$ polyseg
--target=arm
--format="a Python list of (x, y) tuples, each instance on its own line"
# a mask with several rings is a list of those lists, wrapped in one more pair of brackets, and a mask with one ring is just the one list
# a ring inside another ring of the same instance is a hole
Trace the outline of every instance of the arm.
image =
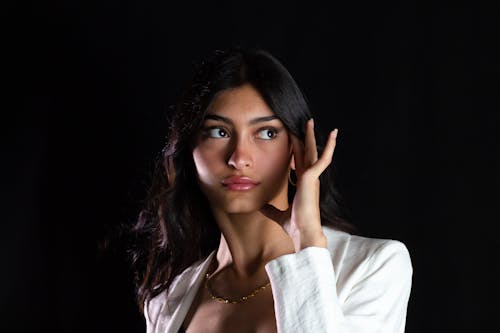
[[(397, 333), (404, 332), (407, 305), (411, 287), (412, 267), (407, 249), (401, 242), (387, 241), (375, 251), (358, 266), (355, 271), (349, 273), (355, 280), (347, 286), (338, 286), (329, 251), (325, 248), (309, 247), (297, 253), (282, 256), (269, 262), (265, 267), (272, 285), (278, 332), (288, 332), (379, 333)], [(342, 288), (350, 288), (342, 292), (349, 295), (340, 300), (338, 295)]]

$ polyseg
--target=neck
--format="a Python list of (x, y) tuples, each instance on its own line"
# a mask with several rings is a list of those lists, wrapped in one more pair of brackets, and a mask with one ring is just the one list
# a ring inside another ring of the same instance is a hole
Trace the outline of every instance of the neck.
[(217, 271), (227, 267), (231, 269), (237, 276), (242, 278), (249, 277), (263, 271), (266, 263), (271, 260), (281, 255), (294, 252), (294, 247), (290, 238), (279, 224), (268, 218), (258, 211), (244, 214), (229, 214), (215, 211), (214, 214), (222, 233), (220, 242), (217, 253), (218, 266)]

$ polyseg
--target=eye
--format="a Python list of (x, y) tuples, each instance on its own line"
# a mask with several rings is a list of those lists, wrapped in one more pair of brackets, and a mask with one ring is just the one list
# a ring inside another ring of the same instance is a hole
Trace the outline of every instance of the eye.
[(265, 140), (269, 140), (273, 139), (277, 136), (278, 132), (276, 129), (271, 128), (267, 128), (267, 129), (260, 130), (258, 133), (258, 137), (261, 139)]
[(226, 130), (222, 128), (218, 127), (215, 127), (206, 129), (205, 130), (206, 135), (212, 138), (225, 138), (229, 136)]

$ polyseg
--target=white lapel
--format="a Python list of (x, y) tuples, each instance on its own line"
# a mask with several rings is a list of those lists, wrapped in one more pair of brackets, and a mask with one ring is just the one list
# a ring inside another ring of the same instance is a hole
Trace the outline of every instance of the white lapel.
[(178, 276), (174, 280), (169, 290), (169, 295), (167, 301), (161, 312), (160, 326), (164, 327), (158, 327), (160, 332), (177, 333), (182, 324), (201, 285), (207, 272), (210, 263), (216, 251), (213, 251), (206, 259), (196, 262), (185, 270)]

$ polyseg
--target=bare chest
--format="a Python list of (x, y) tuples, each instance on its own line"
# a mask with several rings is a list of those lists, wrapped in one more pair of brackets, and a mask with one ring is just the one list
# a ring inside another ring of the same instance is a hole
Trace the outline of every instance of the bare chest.
[(271, 289), (264, 291), (257, 296), (245, 302), (237, 304), (225, 304), (217, 302), (211, 299), (205, 289), (201, 287), (198, 295), (193, 303), (184, 323), (187, 333), (206, 332), (226, 332), (237, 331), (243, 333), (273, 333), (277, 332), (272, 293)]

